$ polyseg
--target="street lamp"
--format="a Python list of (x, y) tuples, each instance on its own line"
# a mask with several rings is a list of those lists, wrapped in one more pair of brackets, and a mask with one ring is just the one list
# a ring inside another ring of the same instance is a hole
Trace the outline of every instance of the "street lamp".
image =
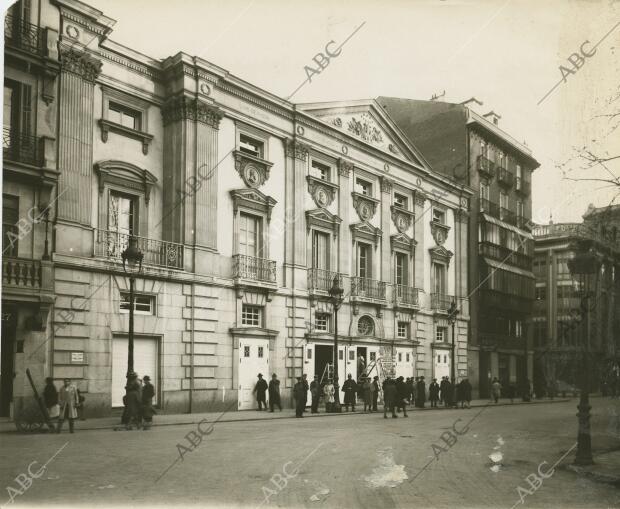
[(333, 407), (333, 411), (337, 413), (341, 412), (339, 396), (338, 371), (338, 312), (344, 300), (343, 292), (344, 292), (340, 285), (340, 278), (338, 274), (333, 277), (333, 282), (329, 292), (330, 299), (334, 310), (334, 349), (333, 358), (334, 368), (333, 373), (334, 379), (335, 399)]
[(135, 376), (134, 369), (134, 288), (136, 275), (141, 272), (142, 266), (143, 254), (137, 246), (137, 238), (133, 236), (129, 236), (128, 246), (121, 254), (123, 265), (123, 269), (129, 277), (130, 288), (129, 299), (129, 321), (128, 344), (128, 359), (127, 378), (129, 383), (131, 377)]
[(452, 402), (455, 403), (454, 395), (456, 388), (455, 363), (455, 325), (459, 311), (456, 304), (456, 300), (453, 300), (450, 307), (448, 311), (448, 320), (451, 325), (452, 331), (451, 354), (451, 369), (452, 389), (453, 393)]
[(584, 316), (583, 321), (584, 334), (583, 347), (583, 370), (581, 381), (580, 401), (578, 407), (578, 427), (577, 450), (574, 465), (589, 465), (593, 464), (590, 429), (589, 380), (589, 308), (587, 303), (590, 293), (588, 289), (588, 275), (596, 274), (600, 266), (600, 261), (593, 248), (593, 240), (578, 240), (572, 246), (576, 256), (568, 261), (568, 266), (572, 275), (580, 276), (582, 289), (581, 310)]

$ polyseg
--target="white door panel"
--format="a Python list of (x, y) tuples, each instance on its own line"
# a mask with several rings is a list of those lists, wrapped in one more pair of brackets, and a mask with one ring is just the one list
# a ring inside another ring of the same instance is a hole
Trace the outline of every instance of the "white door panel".
[[(158, 340), (150, 338), (134, 338), (134, 370), (141, 379), (145, 374), (151, 378), (151, 382), (156, 389), (156, 392), (153, 403), (157, 403), (157, 390), (159, 378), (158, 367)], [(113, 338), (112, 347), (112, 407), (122, 407), (123, 403), (122, 399), (125, 393), (127, 366), (128, 344), (128, 338)]]
[(238, 410), (253, 409), (257, 408), (255, 397), (253, 391), (258, 380), (257, 376), (260, 372), (268, 383), (271, 377), (269, 369), (269, 340), (245, 338), (239, 340), (239, 370), (238, 393)]

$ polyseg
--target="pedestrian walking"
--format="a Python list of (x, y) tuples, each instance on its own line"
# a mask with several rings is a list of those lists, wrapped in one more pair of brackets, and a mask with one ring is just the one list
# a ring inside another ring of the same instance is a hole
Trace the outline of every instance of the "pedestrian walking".
[(266, 398), (266, 393), (268, 389), (268, 384), (263, 378), (263, 376), (260, 372), (257, 376), (258, 380), (252, 392), (257, 394), (256, 395), (258, 406), (258, 410), (261, 411), (263, 410), (263, 405), (265, 410), (267, 409)]
[(46, 384), (43, 391), (43, 400), (49, 416), (48, 426), (50, 431), (55, 431), (54, 422), (58, 420), (60, 412), (58, 392), (51, 377), (47, 377), (45, 380)]
[(277, 375), (273, 372), (272, 377), (269, 383), (268, 388), (269, 400), (269, 404), (270, 412), (273, 413), (274, 411), (274, 407), (277, 406), (281, 412), (282, 411), (280, 393), (280, 382), (277, 377)]
[(372, 410), (376, 412), (378, 409), (379, 385), (379, 377), (375, 376), (372, 383)]
[(335, 401), (335, 388), (332, 379), (328, 379), (327, 383), (324, 388), (324, 392), (326, 412), (332, 412)]
[(352, 375), (348, 373), (347, 379), (344, 383), (342, 388), (342, 392), (344, 392), (344, 403), (347, 413), (350, 405), (352, 407), (352, 411), (355, 412), (357, 386), (356, 382), (352, 379)]
[(369, 377), (364, 377), (362, 383), (362, 394), (364, 405), (364, 412), (368, 411), (372, 412), (372, 389), (373, 385), (371, 382)]
[(318, 376), (315, 375), (313, 380), (310, 384), (310, 391), (312, 399), (311, 408), (311, 413), (318, 413), (318, 407), (320, 399), (321, 393), (321, 389), (319, 381)]
[(77, 387), (73, 384), (69, 378), (65, 378), (63, 387), (60, 390), (58, 394), (59, 410), (59, 418), (58, 422), (57, 433), (60, 433), (65, 419), (69, 419), (69, 427), (70, 433), (74, 433), (74, 421), (77, 417), (78, 393)]
[(471, 407), (472, 391), (472, 387), (467, 377), (460, 382), (461, 390), (461, 394), (462, 398), (461, 400), (462, 408), (466, 407), (469, 408)]
[(296, 410), (296, 418), (303, 418), (303, 414), (305, 407), (307, 398), (307, 394), (305, 384), (302, 377), (297, 377), (297, 382), (294, 387), (293, 391), (293, 395), (295, 400)]
[(397, 389), (394, 380), (389, 378), (385, 380), (383, 388), (384, 394), (384, 418), (388, 419), (387, 418), (387, 412), (391, 410), (392, 418), (397, 418), (395, 410), (395, 406), (397, 395)]
[(496, 404), (497, 404), (501, 393), (501, 385), (498, 379), (495, 377), (492, 382), (491, 388), (492, 392), (492, 396), (495, 403)]
[(403, 417), (408, 417), (406, 408), (408, 395), (409, 395), (409, 388), (405, 382), (404, 377), (400, 376), (396, 381), (397, 397), (397, 405), (403, 412)]
[(424, 408), (426, 399), (426, 387), (424, 379), (424, 376), (420, 376), (418, 381), (416, 385), (416, 389), (415, 406), (418, 408)]
[(429, 386), (429, 396), (431, 407), (431, 408), (435, 408), (437, 407), (437, 403), (439, 399), (440, 386), (439, 385), (436, 378), (433, 378), (431, 383)]
[(143, 385), (141, 395), (141, 405), (143, 425), (142, 429), (147, 430), (151, 429), (153, 417), (156, 413), (156, 412), (153, 406), (153, 399), (155, 395), (155, 389), (151, 382), (151, 378), (146, 374), (143, 378)]

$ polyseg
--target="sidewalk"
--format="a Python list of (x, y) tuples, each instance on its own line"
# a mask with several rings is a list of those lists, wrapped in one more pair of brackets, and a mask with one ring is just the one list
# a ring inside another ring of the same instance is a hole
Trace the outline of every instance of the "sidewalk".
[[(196, 424), (204, 420), (208, 422), (227, 422), (252, 421), (295, 418), (295, 410), (286, 408), (281, 411), (276, 410), (275, 412), (251, 410), (238, 411), (234, 408), (227, 412), (215, 412), (184, 414), (157, 414), (154, 418), (153, 427), (163, 426)], [(112, 417), (92, 418), (83, 421), (77, 419), (75, 425), (77, 431), (107, 429), (112, 430), (120, 425), (120, 416), (110, 416)], [(527, 402), (515, 399), (513, 404), (508, 400), (501, 400), (498, 404), (490, 403), (485, 399), (471, 401), (471, 407), (524, 405), (533, 405), (565, 402), (571, 400), (567, 398), (557, 398), (553, 400), (546, 399)], [(304, 414), (304, 418), (335, 417), (366, 415), (361, 409), (363, 405), (355, 412), (325, 413), (323, 405), (320, 405), (318, 414), (311, 414), (309, 410)], [(19, 433), (13, 421), (2, 421), (0, 425), (0, 433)], [(444, 408), (431, 409), (427, 401), (427, 406), (423, 409), (412, 407), (408, 408), (408, 412), (432, 411), (437, 412), (445, 411)], [(64, 423), (64, 429), (68, 431), (68, 423)]]
[(573, 471), (579, 475), (584, 477), (588, 477), (596, 481), (620, 487), (620, 450), (610, 452), (602, 453), (594, 456), (594, 460), (595, 464), (590, 466), (584, 466), (568, 465), (566, 468)]

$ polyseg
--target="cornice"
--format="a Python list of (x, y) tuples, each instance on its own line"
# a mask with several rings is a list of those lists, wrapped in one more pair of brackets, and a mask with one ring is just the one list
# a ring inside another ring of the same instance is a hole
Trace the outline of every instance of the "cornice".
[(177, 96), (167, 100), (164, 104), (161, 111), (163, 119), (164, 126), (178, 120), (191, 120), (203, 123), (215, 129), (219, 129), (219, 123), (223, 115), (220, 109), (205, 103), (197, 99), (184, 96)]
[(76, 74), (86, 81), (94, 84), (101, 71), (102, 62), (87, 53), (78, 51), (74, 49), (60, 46), (60, 57), (61, 71)]
[(293, 122), (295, 118), (292, 111), (276, 105), (258, 97), (225, 80), (221, 80), (217, 85), (217, 88), (232, 95), (236, 96), (246, 101), (262, 108), (270, 112), (281, 116), (289, 121)]
[(163, 81), (162, 73), (158, 70), (141, 63), (135, 61), (110, 50), (100, 48), (99, 55), (106, 60), (113, 62), (150, 79), (159, 82)]

